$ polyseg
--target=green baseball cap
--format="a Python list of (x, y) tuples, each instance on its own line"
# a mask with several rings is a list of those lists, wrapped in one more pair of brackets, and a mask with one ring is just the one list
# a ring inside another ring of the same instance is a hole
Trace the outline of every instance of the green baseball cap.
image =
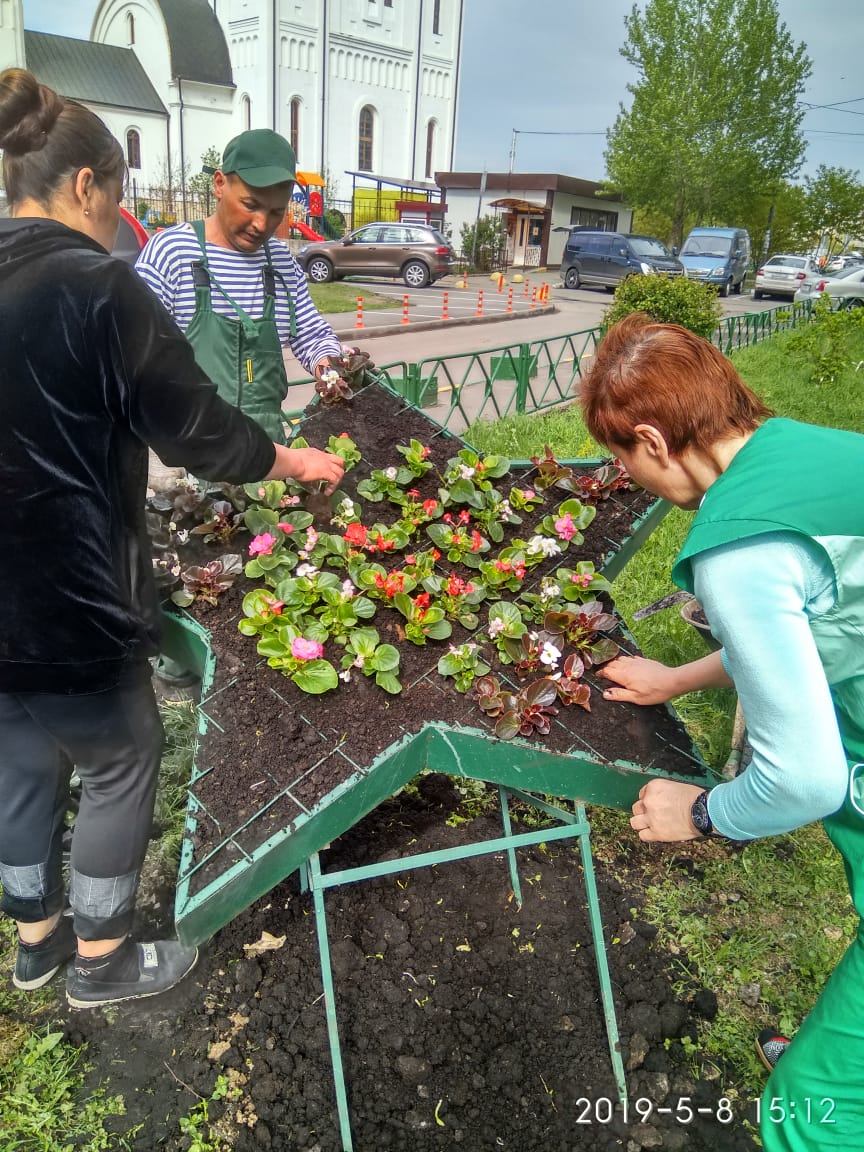
[(246, 130), (231, 140), (224, 149), (221, 170), (226, 174), (234, 173), (251, 187), (262, 188), (296, 180), (296, 158), (293, 148), (285, 138), (270, 129)]

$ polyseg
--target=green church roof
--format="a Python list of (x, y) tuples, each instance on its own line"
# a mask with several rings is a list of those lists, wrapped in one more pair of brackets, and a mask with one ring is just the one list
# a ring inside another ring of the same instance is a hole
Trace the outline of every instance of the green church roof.
[(134, 52), (127, 48), (38, 32), (24, 31), (26, 66), (39, 80), (65, 97), (79, 101), (167, 115), (164, 105)]

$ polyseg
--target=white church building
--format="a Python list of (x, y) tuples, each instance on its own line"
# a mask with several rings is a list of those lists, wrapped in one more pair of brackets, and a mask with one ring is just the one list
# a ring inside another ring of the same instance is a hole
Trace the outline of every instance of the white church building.
[(23, 66), (61, 94), (86, 104), (105, 120), (126, 151), (130, 177), (140, 188), (178, 181), (180, 171), (192, 176), (201, 170), (201, 154), (213, 147), (220, 153), (230, 137), (247, 128), (274, 128), (294, 144), (300, 170), (323, 174), (344, 198), (358, 179), (387, 180), (417, 193), (435, 190), (434, 172), (453, 169), (464, 0), (101, 0), (94, 16), (89, 41), (27, 30), (24, 0), (0, 0), (0, 67)]

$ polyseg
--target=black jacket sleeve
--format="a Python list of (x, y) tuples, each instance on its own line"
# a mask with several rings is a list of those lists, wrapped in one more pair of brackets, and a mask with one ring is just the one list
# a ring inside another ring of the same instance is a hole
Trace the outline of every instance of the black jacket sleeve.
[(105, 342), (106, 386), (112, 391), (109, 378), (113, 376), (114, 398), (133, 433), (150, 446), (167, 466), (182, 466), (201, 478), (239, 483), (258, 481), (270, 471), (275, 459), (275, 446), (258, 424), (219, 397), (215, 386), (195, 362), (193, 349), (170, 315), (130, 267), (119, 261), (111, 261), (108, 275), (113, 282), (91, 297), (94, 339)]

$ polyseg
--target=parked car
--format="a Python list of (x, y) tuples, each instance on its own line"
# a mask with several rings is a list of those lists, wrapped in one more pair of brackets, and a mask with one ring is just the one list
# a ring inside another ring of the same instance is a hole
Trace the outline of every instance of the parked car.
[(838, 309), (864, 306), (864, 264), (856, 264), (841, 270), (829, 277), (819, 277), (812, 281), (803, 283), (793, 297), (796, 302), (816, 299), (820, 293), (826, 292), (831, 299), (832, 307)]
[(565, 288), (576, 289), (583, 283), (599, 284), (612, 290), (623, 277), (633, 274), (661, 273), (672, 276), (684, 275), (683, 266), (659, 240), (643, 235), (577, 229), (570, 231), (565, 247), (560, 270)]
[(720, 296), (728, 296), (730, 291), (740, 294), (748, 270), (751, 250), (749, 235), (745, 229), (730, 227), (698, 227), (691, 230), (680, 252), (680, 258), (688, 277), (717, 287)]
[(297, 259), (311, 281), (320, 283), (353, 275), (401, 277), (409, 288), (423, 288), (451, 272), (455, 261), (455, 253), (444, 236), (434, 227), (422, 224), (375, 222), (357, 229), (340, 240), (315, 242), (304, 246), (297, 252)]
[(832, 275), (839, 271), (852, 266), (861, 265), (864, 261), (864, 256), (857, 252), (851, 252), (844, 254), (835, 256), (829, 259), (825, 264), (823, 270), (827, 274)]
[(813, 283), (822, 277), (815, 262), (810, 256), (800, 255), (779, 255), (772, 256), (756, 273), (756, 281), (753, 295), (757, 300), (765, 296), (782, 296), (791, 300), (803, 283)]

